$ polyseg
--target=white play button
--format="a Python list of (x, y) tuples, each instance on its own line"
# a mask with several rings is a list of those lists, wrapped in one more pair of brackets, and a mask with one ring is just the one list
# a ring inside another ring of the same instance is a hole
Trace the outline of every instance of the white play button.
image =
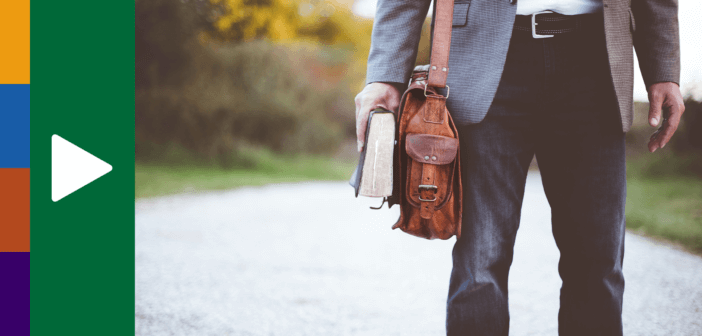
[(52, 137), (52, 200), (56, 202), (111, 171), (112, 166), (70, 142), (55, 134)]

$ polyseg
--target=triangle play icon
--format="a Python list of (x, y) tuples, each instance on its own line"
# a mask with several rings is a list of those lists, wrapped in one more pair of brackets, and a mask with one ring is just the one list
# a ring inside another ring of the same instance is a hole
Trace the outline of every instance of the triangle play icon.
[(79, 147), (55, 134), (52, 137), (52, 200), (56, 202), (95, 180), (111, 171), (112, 166)]

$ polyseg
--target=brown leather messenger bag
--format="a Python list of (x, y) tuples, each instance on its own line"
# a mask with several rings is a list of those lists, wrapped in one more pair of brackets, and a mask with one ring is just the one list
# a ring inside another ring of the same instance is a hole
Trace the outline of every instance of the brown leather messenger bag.
[[(461, 232), (462, 204), (462, 188), (458, 132), (446, 107), (446, 101), (450, 93), (450, 88), (446, 85), (451, 35), (454, 0), (437, 0), (430, 64), (416, 67), (414, 71), (409, 85), (402, 97), (399, 110), (396, 114), (396, 146), (393, 161), (393, 194), (387, 198), (389, 206), (400, 204), (400, 218), (392, 228), (399, 228), (405, 232), (420, 237), (430, 239), (448, 239), (454, 235), (459, 239)], [(446, 96), (439, 94), (436, 88), (446, 88)]]

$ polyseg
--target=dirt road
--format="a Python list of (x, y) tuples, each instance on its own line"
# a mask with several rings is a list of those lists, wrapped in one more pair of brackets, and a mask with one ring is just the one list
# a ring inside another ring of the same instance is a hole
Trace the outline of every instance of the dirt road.
[[(454, 241), (425, 241), (390, 228), (398, 216), (397, 209), (378, 211), (368, 210), (377, 200), (353, 199), (351, 187), (342, 182), (274, 185), (200, 194), (188, 194), (141, 200), (136, 203), (136, 335), (365, 335), (444, 335), (445, 303), (451, 266), (451, 251)], [(702, 258), (628, 232), (624, 265), (626, 284), (624, 307), (624, 335), (702, 335)], [(556, 335), (560, 279), (557, 272), (558, 252), (550, 232), (550, 212), (537, 172), (529, 176), (510, 280), (511, 335)]]

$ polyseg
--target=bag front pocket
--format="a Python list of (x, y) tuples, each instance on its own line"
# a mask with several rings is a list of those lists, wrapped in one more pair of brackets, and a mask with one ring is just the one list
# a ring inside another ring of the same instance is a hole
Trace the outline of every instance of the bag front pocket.
[(440, 209), (450, 197), (452, 192), (454, 167), (459, 144), (458, 139), (444, 136), (424, 134), (407, 134), (405, 148), (408, 158), (406, 188), (406, 196), (409, 203), (416, 207), (425, 202), (431, 202), (435, 210)]

